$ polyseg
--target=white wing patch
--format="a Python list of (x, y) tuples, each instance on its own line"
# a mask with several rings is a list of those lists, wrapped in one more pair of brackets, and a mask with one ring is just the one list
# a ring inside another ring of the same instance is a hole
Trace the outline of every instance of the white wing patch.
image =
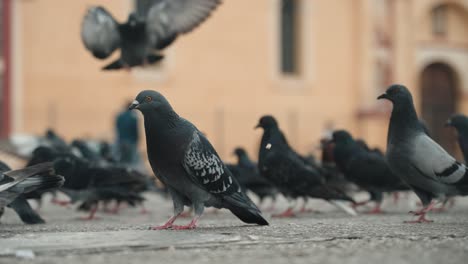
[(412, 160), (413, 164), (427, 176), (431, 177), (441, 182), (449, 184), (453, 184), (461, 180), (466, 173), (467, 169), (464, 165), (458, 162), (451, 156), (439, 145), (426, 135), (424, 134), (416, 137), (414, 141), (414, 146), (415, 152), (412, 156)]

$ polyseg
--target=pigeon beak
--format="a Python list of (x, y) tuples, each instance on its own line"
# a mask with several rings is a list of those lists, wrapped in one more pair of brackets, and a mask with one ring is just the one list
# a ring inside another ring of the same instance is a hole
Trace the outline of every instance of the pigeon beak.
[(138, 109), (139, 109), (139, 107), (140, 103), (136, 100), (135, 99), (129, 107), (129, 110)]
[(377, 97), (377, 100), (384, 99), (388, 99), (389, 101), (389, 98), (386, 93), (383, 94)]
[(261, 127), (261, 126), (262, 125), (258, 124), (253, 128), (256, 129), (257, 129)]

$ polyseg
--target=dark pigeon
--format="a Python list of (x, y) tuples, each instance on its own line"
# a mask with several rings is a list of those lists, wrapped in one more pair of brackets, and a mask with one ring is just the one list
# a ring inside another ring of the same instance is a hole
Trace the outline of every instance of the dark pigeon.
[[(324, 199), (328, 201), (341, 200), (354, 202), (353, 199), (341, 191), (331, 187), (326, 184), (325, 180), (317, 170), (306, 164), (302, 158), (289, 146), (284, 135), (280, 130), (274, 117), (270, 116), (263, 116), (258, 123), (257, 127), (263, 128), (264, 132), (261, 141), (259, 153), (259, 170), (261, 174), (275, 185), (282, 194), (290, 200), (294, 200), (301, 197), (306, 197)], [(292, 216), (294, 206), (290, 204), (287, 210), (278, 216), (283, 217)]]
[(396, 175), (391, 171), (383, 156), (379, 153), (366, 148), (367, 144), (360, 143), (352, 137), (350, 133), (344, 130), (338, 130), (333, 133), (333, 139), (335, 146), (333, 155), (338, 166), (342, 171), (347, 179), (369, 193), (371, 197), (369, 201), (375, 201), (376, 207), (368, 213), (382, 213), (381, 206), (384, 192), (406, 191), (410, 188)]
[(391, 169), (397, 175), (410, 186), (421, 200), (424, 208), (413, 213), (420, 217), (415, 221), (410, 222), (430, 222), (425, 218), (426, 213), (433, 209), (435, 204), (435, 200), (444, 201), (447, 197), (457, 195), (468, 195), (468, 175), (466, 166), (460, 163), (446, 152), (443, 148), (431, 139), (425, 132), (418, 119), (415, 109), (412, 96), (408, 89), (402, 85), (393, 85), (388, 88), (386, 92), (378, 97), (378, 99), (387, 99), (393, 103), (393, 109), (391, 114), (387, 144), (387, 159)]
[[(140, 92), (129, 109), (137, 109), (143, 113), (147, 145), (148, 159), (155, 174), (167, 188), (173, 200), (174, 208), (174, 215), (162, 226), (155, 227), (152, 229), (188, 229), (195, 228), (198, 220), (202, 215), (205, 206), (228, 209), (241, 220), (247, 223), (263, 225), (268, 225), (267, 221), (261, 216), (261, 212), (242, 190), (236, 179), (226, 167), (213, 147), (203, 134), (194, 125), (177, 114), (166, 99), (159, 92), (147, 90)], [(195, 215), (194, 219), (187, 226), (176, 226), (172, 224), (183, 211), (184, 205), (193, 207)]]
[(259, 173), (257, 164), (252, 161), (249, 157), (245, 149), (239, 147), (234, 150), (234, 154), (237, 156), (238, 160), (237, 164), (228, 164), (227, 167), (231, 171), (238, 181), (244, 191), (248, 190), (254, 193), (258, 196), (260, 200), (260, 205), (264, 199), (268, 197), (272, 198), (274, 203), (276, 199), (277, 190), (269, 181), (262, 177)]
[(82, 219), (87, 220), (94, 219), (99, 202), (108, 203), (112, 201), (116, 201), (116, 207), (110, 212), (117, 213), (120, 203), (125, 202), (131, 206), (142, 205), (143, 201), (142, 192), (146, 191), (148, 187), (148, 180), (146, 176), (132, 169), (123, 167), (113, 166), (97, 166), (89, 161), (81, 158), (72, 155), (61, 157), (55, 160), (54, 165), (56, 172), (65, 177), (66, 181), (60, 190), (69, 196), (72, 203), (82, 203), (78, 206), (78, 210), (89, 211), (89, 215)]
[(456, 129), (458, 136), (458, 143), (464, 157), (465, 163), (466, 165), (468, 162), (468, 118), (464, 115), (460, 114), (456, 114), (447, 120), (446, 126), (454, 127)]
[(140, 17), (135, 13), (130, 14), (126, 23), (120, 24), (113, 17), (106, 9), (100, 6), (90, 8), (84, 18), (82, 24), (81, 34), (82, 40), (86, 48), (98, 59), (106, 59), (117, 49), (121, 50), (120, 58), (113, 62), (103, 68), (105, 70), (114, 70), (155, 63), (161, 60), (164, 57), (158, 52), (171, 44), (180, 34), (184, 34), (191, 31), (204, 21), (219, 4), (222, 0), (157, 0), (150, 8), (145, 17)]
[(0, 161), (0, 211), (3, 211), (5, 206), (9, 206), (14, 209), (25, 223), (30, 224), (44, 223), (44, 221), (29, 205), (23, 195), (35, 191), (46, 191), (58, 188), (63, 184), (64, 180), (63, 176), (56, 175), (53, 170), (52, 163), (43, 163), (17, 170), (11, 170), (7, 165)]

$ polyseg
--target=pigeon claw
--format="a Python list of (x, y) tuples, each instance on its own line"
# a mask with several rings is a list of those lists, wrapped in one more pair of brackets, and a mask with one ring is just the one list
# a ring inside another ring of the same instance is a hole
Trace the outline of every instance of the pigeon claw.
[(282, 213), (278, 214), (271, 215), (273, 216), (271, 217), (284, 218), (294, 217), (296, 216), (295, 213), (294, 213), (292, 208), (288, 208), (287, 210)]
[(428, 220), (426, 217), (425, 213), (422, 213), (417, 220), (408, 221), (404, 221), (404, 223), (410, 223), (408, 224), (417, 223), (430, 223), (434, 222), (432, 220)]
[(365, 213), (368, 214), (383, 214), (385, 213), (381, 208), (380, 204), (377, 204), (373, 209)]
[(196, 227), (196, 225), (191, 223), (192, 224), (186, 225), (173, 225), (172, 228), (174, 230), (186, 230), (195, 229)]
[(158, 226), (150, 227), (149, 230), (165, 230), (169, 229), (173, 227), (172, 224), (170, 225), (166, 225)]

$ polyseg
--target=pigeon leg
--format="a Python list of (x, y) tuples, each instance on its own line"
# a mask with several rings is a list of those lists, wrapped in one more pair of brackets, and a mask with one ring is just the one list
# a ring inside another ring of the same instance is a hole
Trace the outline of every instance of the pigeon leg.
[(418, 211), (409, 211), (416, 216), (419, 216), (417, 220), (410, 221), (406, 221), (403, 223), (428, 223), (433, 222), (432, 220), (428, 220), (426, 217), (426, 213), (432, 210), (436, 204), (436, 201), (432, 200), (429, 205)]
[(370, 214), (382, 214), (385, 212), (381, 210), (381, 202), (376, 202), (376, 203), (375, 207), (371, 210), (365, 213)]
[(297, 200), (294, 200), (294, 202), (292, 204), (290, 203), (289, 207), (283, 212), (279, 214), (275, 214), (271, 216), (273, 217), (284, 218), (291, 217), (295, 217), (295, 215), (293, 211), (294, 207), (296, 206)]
[(94, 216), (96, 215), (95, 214), (98, 208), (98, 205), (96, 204), (94, 204), (91, 209), (90, 214), (86, 217), (81, 218), (81, 220), (93, 220), (98, 218)]
[(172, 188), (168, 188), (168, 192), (170, 193), (173, 200), (174, 213), (173, 215), (164, 225), (151, 227), (150, 230), (163, 230), (168, 229), (172, 227), (175, 221), (180, 215), (183, 212), (184, 208), (183, 198), (174, 190)]
[(65, 207), (69, 205), (70, 203), (70, 201), (66, 201), (58, 200), (58, 199), (54, 197), (55, 198), (52, 198), (51, 202), (54, 204)]
[(195, 216), (188, 225), (183, 226), (173, 225), (172, 224), (172, 229), (176, 230), (180, 230), (195, 229), (197, 225), (198, 219), (199, 221), (200, 216)]
[(368, 200), (366, 201), (353, 203), (352, 206), (353, 209), (356, 209), (358, 207), (364, 206), (368, 204), (370, 201), (371, 200)]
[(307, 208), (308, 199), (306, 198), (304, 198), (304, 201), (302, 206), (299, 212), (302, 213), (309, 213), (314, 211), (311, 209), (307, 209), (306, 206)]
[(151, 227), (150, 229), (153, 230), (162, 230), (169, 229), (173, 227), (173, 224), (177, 218), (180, 214), (179, 212), (179, 214), (172, 216), (164, 225)]
[(202, 203), (193, 203), (193, 211), (195, 212), (195, 216), (194, 217), (188, 225), (179, 226), (175, 225), (172, 226), (172, 229), (176, 230), (180, 230), (195, 229), (197, 225), (197, 223), (203, 213), (204, 209), (204, 204)]
[(400, 196), (399, 192), (393, 192), (392, 194), (393, 198), (393, 202), (395, 205), (398, 204), (400, 197)]

